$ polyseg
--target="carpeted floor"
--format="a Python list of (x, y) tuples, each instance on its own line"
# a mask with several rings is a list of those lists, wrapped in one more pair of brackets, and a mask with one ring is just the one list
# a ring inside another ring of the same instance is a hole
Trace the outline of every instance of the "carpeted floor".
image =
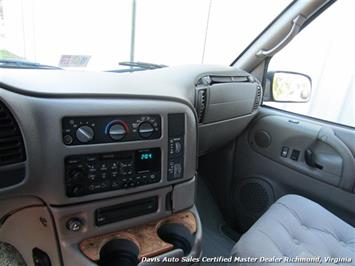
[[(220, 227), (225, 224), (225, 223), (217, 205), (212, 196), (207, 186), (200, 176), (198, 180), (197, 196), (197, 200), (196, 204), (199, 212), (202, 224), (203, 230), (203, 241), (202, 245), (203, 251), (203, 256), (212, 257), (216, 257), (220, 256), (229, 257), (233, 246), (234, 246), (235, 242), (228, 237), (224, 235)], [(212, 265), (210, 264), (205, 264), (201, 263), (201, 265)], [(213, 264), (216, 265), (226, 265), (224, 264)]]

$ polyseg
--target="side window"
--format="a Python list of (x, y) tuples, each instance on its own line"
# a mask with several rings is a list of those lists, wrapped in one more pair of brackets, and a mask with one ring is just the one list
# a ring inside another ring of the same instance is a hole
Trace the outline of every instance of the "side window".
[(336, 2), (326, 10), (299, 34), (281, 51), (273, 57), (269, 65), (268, 71), (287, 71), (303, 73), (309, 76), (312, 81), (312, 90), (310, 100), (305, 103), (264, 102), (265, 105), (284, 110), (349, 126), (355, 127), (355, 40), (353, 32), (353, 25), (355, 25), (355, 17), (353, 13), (355, 9), (355, 1), (351, 0), (345, 0)]

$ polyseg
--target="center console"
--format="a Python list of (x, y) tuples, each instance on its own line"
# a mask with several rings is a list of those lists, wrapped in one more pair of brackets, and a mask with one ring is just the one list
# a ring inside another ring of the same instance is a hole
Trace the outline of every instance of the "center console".
[[(196, 122), (194, 112), (184, 104), (176, 102), (149, 100), (96, 100), (94, 105), (89, 100), (79, 99), (81, 108), (75, 108), (76, 105), (67, 106), (71, 113), (63, 107), (62, 117), (58, 116), (60, 123), (60, 142), (44, 148), (52, 149), (58, 146), (56, 157), (61, 156), (63, 168), (53, 172), (57, 166), (51, 167), (54, 176), (62, 172), (63, 194), (50, 207), (55, 221), (65, 265), (88, 265), (92, 264), (109, 265), (109, 261), (124, 262), (128, 253), (132, 265), (146, 265), (160, 257), (200, 256), (201, 229), (197, 211), (194, 207), (196, 159)], [(83, 112), (83, 104), (89, 107)], [(49, 153), (49, 162), (54, 154)]]

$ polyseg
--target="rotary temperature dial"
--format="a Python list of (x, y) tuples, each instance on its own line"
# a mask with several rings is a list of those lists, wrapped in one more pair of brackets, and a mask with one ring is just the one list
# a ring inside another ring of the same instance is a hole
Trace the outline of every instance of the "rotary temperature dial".
[(126, 136), (127, 132), (126, 128), (124, 124), (120, 122), (113, 124), (109, 129), (109, 134), (112, 139), (117, 141), (121, 140)]
[(153, 126), (150, 122), (142, 122), (139, 126), (138, 131), (139, 135), (143, 138), (147, 138), (151, 137), (154, 131), (154, 127)]

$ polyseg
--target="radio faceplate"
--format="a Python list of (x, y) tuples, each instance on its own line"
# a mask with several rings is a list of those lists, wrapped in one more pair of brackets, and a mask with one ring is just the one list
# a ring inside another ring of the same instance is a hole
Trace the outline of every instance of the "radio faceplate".
[(123, 151), (110, 153), (73, 156), (65, 158), (65, 181), (66, 193), (68, 197), (76, 197), (96, 193), (121, 189), (125, 189), (159, 182), (161, 179), (161, 152), (160, 148), (145, 149), (130, 151)]

